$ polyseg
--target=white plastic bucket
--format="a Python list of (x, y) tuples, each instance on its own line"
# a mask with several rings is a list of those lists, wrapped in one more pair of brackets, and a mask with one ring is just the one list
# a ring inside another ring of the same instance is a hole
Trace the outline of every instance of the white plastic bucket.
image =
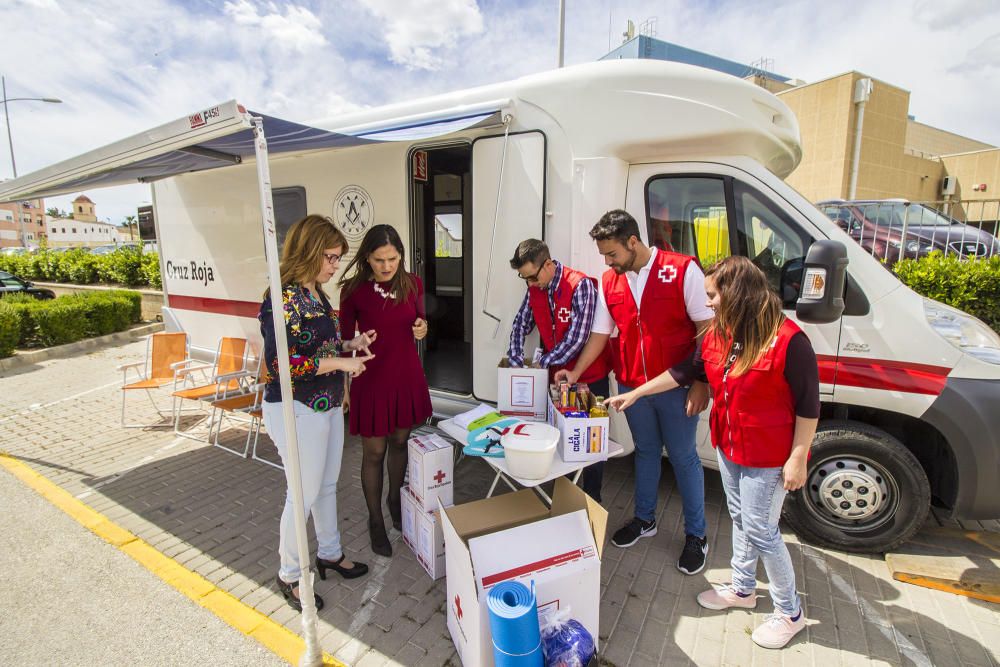
[(536, 422), (522, 422), (508, 428), (500, 438), (509, 471), (513, 476), (525, 479), (542, 479), (549, 474), (561, 433), (555, 428), (547, 424)]

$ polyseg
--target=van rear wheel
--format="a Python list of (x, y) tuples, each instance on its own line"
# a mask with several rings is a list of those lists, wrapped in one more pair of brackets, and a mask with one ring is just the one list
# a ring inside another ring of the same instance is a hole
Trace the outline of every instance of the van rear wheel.
[(843, 551), (866, 553), (883, 553), (892, 550), (912, 537), (925, 521), (930, 507), (930, 489), (927, 477), (915, 456), (894, 437), (879, 429), (858, 422), (833, 421), (820, 424), (813, 442), (805, 486), (800, 490), (790, 494), (784, 506), (783, 517), (794, 532), (807, 542)]

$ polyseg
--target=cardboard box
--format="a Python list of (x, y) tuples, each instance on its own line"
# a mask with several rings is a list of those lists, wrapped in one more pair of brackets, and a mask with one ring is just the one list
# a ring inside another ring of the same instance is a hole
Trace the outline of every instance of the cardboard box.
[(591, 632), (596, 642), (599, 629), (600, 569), (608, 513), (568, 480), (559, 477), (555, 482), (552, 508), (546, 507), (534, 492), (530, 489), (440, 510), (446, 549), (448, 627), (464, 667), (490, 667), (493, 663), (492, 636), (490, 630), (486, 600), (489, 589), (502, 581), (517, 580), (529, 587), (534, 580), (540, 616), (565, 608)]
[(411, 548), (420, 564), (433, 580), (445, 576), (445, 546), (439, 510), (428, 512), (423, 511), (417, 499), (407, 487), (401, 490), (402, 510), (402, 534), (404, 542)]
[(438, 509), (438, 499), (445, 507), (453, 505), (454, 483), (454, 458), (453, 445), (436, 434), (413, 436), (408, 443), (408, 487), (425, 512)]
[(562, 436), (559, 446), (559, 454), (565, 462), (572, 462), (606, 460), (609, 455), (609, 437), (610, 417), (567, 418), (557, 410), (550, 397), (547, 397), (548, 423), (560, 430)]
[(546, 421), (546, 404), (548, 400), (548, 392), (549, 376), (548, 369), (540, 368), (514, 368), (506, 367), (506, 358), (498, 367), (498, 380), (497, 403), (498, 409), (503, 415), (538, 421)]

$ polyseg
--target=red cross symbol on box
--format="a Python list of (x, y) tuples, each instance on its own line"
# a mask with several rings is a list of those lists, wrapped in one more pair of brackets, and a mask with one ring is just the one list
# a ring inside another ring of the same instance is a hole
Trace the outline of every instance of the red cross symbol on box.
[(664, 283), (671, 283), (677, 278), (677, 269), (672, 266), (667, 266), (662, 268), (661, 268), (658, 274), (658, 279)]
[(565, 307), (561, 307), (557, 312), (557, 316), (560, 322), (564, 323), (568, 323), (570, 319), (571, 313), (570, 309)]
[(460, 596), (456, 595), (454, 600), (457, 617), (460, 619), (464, 616), (461, 608), (460, 600)]
[(436, 474), (432, 478), (440, 485), (446, 477), (446, 475), (442, 470), (438, 470)]

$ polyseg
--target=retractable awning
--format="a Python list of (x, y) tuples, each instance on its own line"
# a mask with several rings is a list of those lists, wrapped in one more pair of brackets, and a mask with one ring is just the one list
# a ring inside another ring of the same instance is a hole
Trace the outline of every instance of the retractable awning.
[(373, 123), (332, 131), (249, 111), (235, 99), (15, 179), (0, 183), (0, 202), (59, 195), (89, 189), (155, 181), (179, 174), (206, 170), (237, 164), (254, 155), (254, 137), (251, 125), (251, 118), (262, 117), (269, 153), (274, 154), (333, 148), (343, 148), (390, 141), (417, 140), (446, 134), (471, 127), (482, 127), (500, 123), (502, 109), (510, 102), (503, 100), (442, 110), (432, 113), (392, 118)]

